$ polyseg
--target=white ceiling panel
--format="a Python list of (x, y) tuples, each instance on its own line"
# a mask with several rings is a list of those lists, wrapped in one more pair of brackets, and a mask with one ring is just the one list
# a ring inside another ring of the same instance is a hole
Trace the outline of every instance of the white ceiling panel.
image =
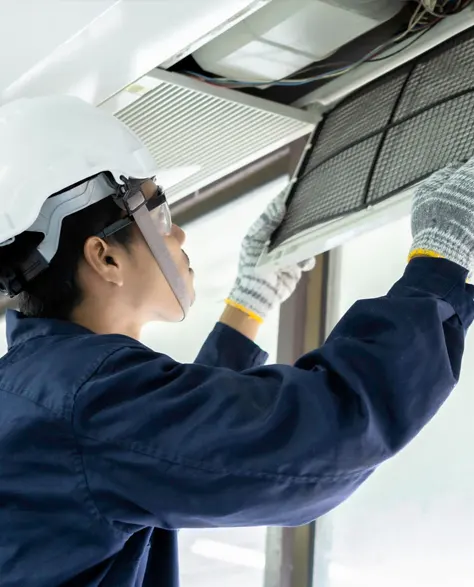
[(33, 67), (46, 58), (55, 50), (88, 25), (105, 11), (116, 3), (115, 0), (73, 1), (49, 0), (45, 2), (29, 0), (11, 2), (7, 1), (0, 2), (0, 42), (2, 49), (0, 56), (0, 89), (5, 89)]
[(99, 104), (157, 66), (170, 61), (178, 54), (192, 50), (216, 34), (265, 4), (269, 0), (228, 0), (221, 2), (209, 0), (1, 0), (0, 5), (0, 103), (20, 97), (56, 93), (65, 93), (77, 95), (95, 104)]

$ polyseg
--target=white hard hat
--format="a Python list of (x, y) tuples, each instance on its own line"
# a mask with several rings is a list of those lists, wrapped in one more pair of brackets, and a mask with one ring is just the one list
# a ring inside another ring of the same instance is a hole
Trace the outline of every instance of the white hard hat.
[(18, 100), (0, 108), (0, 246), (8, 246), (24, 231), (41, 232), (45, 238), (20, 267), (4, 267), (0, 273), (0, 290), (12, 297), (24, 289), (24, 284), (34, 278), (47, 267), (57, 250), (62, 222), (65, 217), (110, 196), (136, 222), (177, 299), (185, 316), (191, 304), (190, 293), (171, 257), (163, 239), (162, 228), (171, 226), (171, 218), (165, 196), (158, 186), (154, 199), (147, 200), (141, 190), (141, 183), (160, 174), (154, 158), (137, 136), (114, 116), (69, 95)]
[(90, 105), (77, 98), (68, 96), (53, 96), (18, 100), (0, 107), (0, 243), (7, 241), (31, 227), (48, 197), (81, 181), (105, 171), (110, 172), (117, 183), (121, 183), (121, 177), (150, 178), (157, 174), (157, 165), (149, 151), (132, 131), (112, 115)]

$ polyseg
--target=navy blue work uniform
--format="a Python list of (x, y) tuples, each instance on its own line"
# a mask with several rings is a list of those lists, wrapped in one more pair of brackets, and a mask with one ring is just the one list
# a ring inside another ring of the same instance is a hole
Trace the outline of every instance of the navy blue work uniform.
[(302, 357), (294, 366), (261, 366), (267, 356), (249, 340), (222, 324), (215, 327), (194, 364), (179, 364), (122, 335), (97, 335), (73, 323), (24, 317), (12, 311), (7, 318), (9, 351), (0, 362), (0, 586), (5, 587), (175, 587), (178, 583), (176, 529), (252, 525), (298, 525), (313, 520), (344, 501), (379, 465), (409, 442), (437, 411), (458, 381), (466, 331), (474, 316), (474, 288), (465, 284), (466, 270), (442, 259), (417, 258), (409, 264), (404, 275), (385, 298), (356, 302), (321, 348)]

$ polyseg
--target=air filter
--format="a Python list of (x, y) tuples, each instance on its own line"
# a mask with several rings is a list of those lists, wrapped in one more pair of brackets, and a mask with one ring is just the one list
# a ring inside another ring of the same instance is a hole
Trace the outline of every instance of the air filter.
[(339, 218), (346, 217), (392, 198), (451, 162), (466, 160), (474, 155), (474, 29), (469, 29), (368, 84), (341, 102), (327, 114), (317, 131), (289, 197), (289, 209), (283, 224), (274, 236), (271, 251), (295, 236)]

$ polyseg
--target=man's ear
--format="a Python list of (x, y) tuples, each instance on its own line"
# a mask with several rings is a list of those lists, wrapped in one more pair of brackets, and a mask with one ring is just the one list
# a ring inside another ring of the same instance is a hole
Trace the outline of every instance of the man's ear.
[(97, 276), (110, 283), (122, 287), (124, 282), (123, 271), (122, 252), (119, 246), (115, 246), (111, 245), (101, 238), (95, 236), (87, 239), (84, 245), (84, 260), (90, 268)]

